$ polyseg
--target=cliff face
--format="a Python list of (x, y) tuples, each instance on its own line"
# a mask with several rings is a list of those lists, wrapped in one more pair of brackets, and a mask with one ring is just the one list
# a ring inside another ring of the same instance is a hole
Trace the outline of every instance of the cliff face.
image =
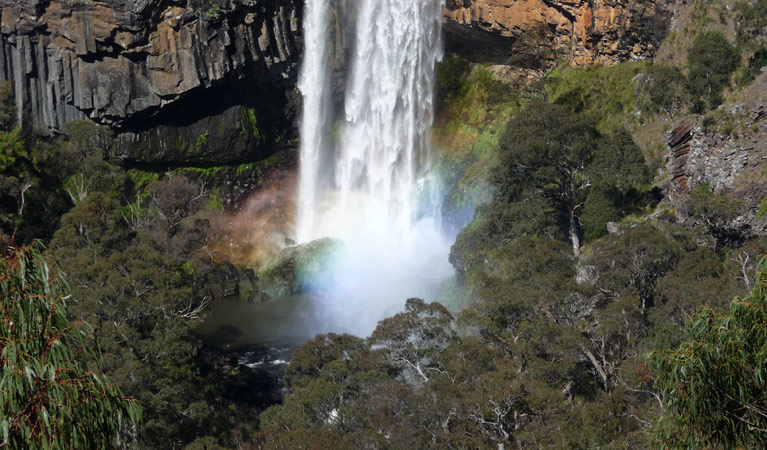
[[(68, 122), (87, 118), (113, 128), (116, 137), (112, 156), (129, 164), (210, 166), (258, 160), (294, 142), (299, 101), (295, 86), (300, 56), (300, 22), (303, 0), (6, 0), (0, 4), (0, 80), (12, 81), (21, 125), (41, 133), (54, 132)], [(479, 62), (506, 62), (513, 52), (520, 52), (518, 38), (537, 26), (545, 25), (554, 43), (577, 64), (608, 63), (651, 56), (666, 27), (668, 15), (658, 0), (633, 0), (626, 2), (566, 0), (447, 0), (444, 14), (447, 49)], [(344, 30), (352, 26), (353, 0), (335, 0), (332, 46), (334, 70), (343, 72), (348, 51)], [(342, 96), (343, 85), (334, 89)]]
[(298, 59), (300, 0), (184, 0), (171, 2), (163, 0), (5, 0), (0, 7), (0, 79), (13, 82), (20, 124), (39, 132), (47, 132), (73, 120), (88, 118), (117, 130), (116, 156), (150, 163), (155, 161), (214, 164), (218, 162), (244, 160), (253, 149), (270, 145), (292, 134), (296, 101), (291, 108), (291, 92)]
[(737, 98), (726, 103), (717, 110), (702, 117), (692, 117), (684, 120), (666, 135), (670, 155), (667, 167), (669, 175), (668, 193), (674, 207), (684, 213), (684, 202), (691, 191), (704, 185), (709, 187), (714, 192), (742, 202), (740, 215), (733, 224), (746, 227), (750, 233), (761, 235), (767, 234), (767, 217), (759, 213), (762, 203), (767, 197), (767, 184), (763, 181), (767, 170), (767, 91), (767, 74), (763, 73)]
[(665, 33), (670, 15), (667, 2), (659, 0), (630, 0), (626, 1), (606, 0), (447, 0), (444, 14), (446, 41), (449, 50), (471, 59), (480, 58), (500, 63), (505, 62), (511, 55), (518, 38), (535, 27), (545, 27), (552, 41), (575, 65), (596, 64), (608, 65), (616, 62), (651, 57)]

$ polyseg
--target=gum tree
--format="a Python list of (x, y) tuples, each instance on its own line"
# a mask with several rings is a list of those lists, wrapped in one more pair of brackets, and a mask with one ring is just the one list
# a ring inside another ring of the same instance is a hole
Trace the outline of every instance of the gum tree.
[(90, 327), (84, 322), (69, 322), (66, 315), (67, 286), (56, 267), (48, 267), (36, 247), (16, 248), (4, 242), (0, 252), (0, 358), (3, 362), (0, 383), (0, 447), (15, 449), (86, 448), (112, 448), (119, 444), (121, 435), (130, 430), (140, 418), (141, 409), (137, 402), (123, 396), (120, 390), (105, 379), (96, 366)]
[(660, 438), (667, 446), (693, 448), (707, 447), (718, 448), (763, 448), (767, 443), (767, 357), (767, 261), (763, 255), (757, 267), (756, 283), (749, 295), (742, 299), (734, 299), (728, 311), (721, 313), (707, 307), (686, 323), (687, 341), (675, 350), (656, 352), (654, 358), (656, 381), (663, 391), (667, 413), (659, 422), (658, 430)]

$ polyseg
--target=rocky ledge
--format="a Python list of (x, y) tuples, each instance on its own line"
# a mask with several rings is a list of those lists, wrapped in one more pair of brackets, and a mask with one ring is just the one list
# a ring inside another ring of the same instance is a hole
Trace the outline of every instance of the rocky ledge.
[(504, 63), (516, 52), (521, 50), (514, 45), (522, 35), (539, 26), (547, 31), (548, 37), (574, 65), (595, 64), (609, 65), (621, 61), (651, 58), (666, 32), (670, 18), (669, 3), (657, 0), (602, 1), (580, 0), (447, 0), (444, 14), (446, 42), (448, 49), (470, 59)]

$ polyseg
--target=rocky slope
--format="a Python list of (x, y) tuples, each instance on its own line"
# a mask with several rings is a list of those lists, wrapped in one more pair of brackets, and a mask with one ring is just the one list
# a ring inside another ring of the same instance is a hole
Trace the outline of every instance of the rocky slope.
[(767, 218), (760, 211), (763, 200), (767, 198), (767, 184), (763, 181), (767, 170), (767, 85), (767, 73), (763, 73), (737, 97), (704, 116), (692, 116), (683, 121), (667, 134), (667, 142), (670, 152), (668, 165), (669, 181), (668, 192), (675, 209), (683, 211), (684, 202), (691, 191), (704, 185), (709, 187), (715, 194), (722, 194), (742, 202), (740, 214), (737, 220), (748, 227), (751, 233), (762, 235), (767, 233)]
[(597, 63), (607, 65), (621, 61), (650, 58), (664, 36), (670, 19), (669, 3), (658, 0), (631, 0), (627, 1), (593, 0), (448, 0), (444, 14), (447, 48), (471, 59), (503, 63), (518, 49), (513, 46), (520, 36), (536, 27), (546, 27), (550, 38), (575, 65), (592, 64)]
[(50, 132), (71, 121), (88, 118), (117, 130), (116, 157), (148, 163), (211, 164), (249, 160), (253, 149), (270, 147), (291, 135), (296, 107), (291, 105), (291, 93), (299, 55), (299, 25), (302, 2), (291, 0), (192, 0), (169, 2), (158, 0), (9, 0), (0, 5), (0, 79), (12, 81), (20, 123), (38, 132)]

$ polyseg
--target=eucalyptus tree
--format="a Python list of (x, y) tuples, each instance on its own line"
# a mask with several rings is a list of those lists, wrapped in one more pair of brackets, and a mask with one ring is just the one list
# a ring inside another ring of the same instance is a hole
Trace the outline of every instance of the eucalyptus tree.
[(46, 264), (36, 247), (16, 248), (4, 241), (0, 253), (0, 342), (2, 369), (0, 380), (0, 447), (16, 449), (85, 448), (112, 448), (119, 445), (121, 437), (134, 429), (141, 416), (141, 407), (134, 399), (124, 396), (119, 388), (108, 381), (99, 370), (90, 326), (84, 322), (70, 322), (67, 318), (68, 287), (57, 267)]
[(749, 295), (742, 299), (736, 298), (731, 304), (729, 310), (721, 313), (707, 306), (686, 323), (685, 329), (688, 339), (675, 350), (658, 351), (654, 355), (656, 382), (663, 390), (667, 412), (658, 424), (658, 435), (663, 444), (672, 447), (701, 448), (764, 448), (767, 443), (767, 353), (767, 261), (763, 255), (758, 264), (756, 282)]

